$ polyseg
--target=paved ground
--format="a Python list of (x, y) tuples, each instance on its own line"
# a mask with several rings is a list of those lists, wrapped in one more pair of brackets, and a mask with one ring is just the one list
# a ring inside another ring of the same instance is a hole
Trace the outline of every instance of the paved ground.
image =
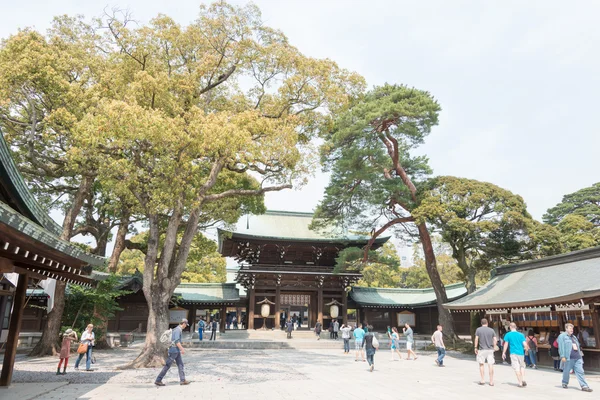
[(224, 399), (257, 398), (264, 400), (301, 399), (323, 397), (329, 400), (347, 399), (359, 395), (370, 400), (403, 397), (414, 399), (526, 399), (555, 399), (569, 394), (569, 399), (594, 399), (600, 394), (600, 375), (588, 376), (588, 383), (597, 391), (592, 394), (581, 392), (574, 378), (568, 392), (560, 387), (560, 374), (549, 370), (527, 370), (528, 388), (518, 389), (513, 371), (509, 366), (496, 365), (496, 386), (479, 386), (478, 368), (473, 359), (459, 354), (449, 354), (446, 358), (447, 367), (439, 368), (434, 363), (434, 354), (423, 352), (417, 361), (391, 361), (389, 350), (380, 350), (375, 357), (375, 372), (368, 372), (367, 363), (354, 361), (354, 355), (344, 355), (341, 350), (303, 350), (299, 349), (279, 350), (190, 350), (184, 356), (187, 378), (194, 382), (188, 386), (179, 386), (175, 364), (165, 379), (166, 387), (154, 387), (153, 382), (159, 370), (148, 369), (119, 371), (114, 368), (135, 357), (139, 349), (131, 348), (96, 353), (95, 372), (77, 372), (72, 370), (74, 359), (70, 360), (68, 375), (56, 376), (56, 360), (52, 358), (31, 359), (19, 356), (13, 376), (13, 385), (8, 389), (0, 389), (0, 400), (55, 399), (174, 399), (179, 398)]

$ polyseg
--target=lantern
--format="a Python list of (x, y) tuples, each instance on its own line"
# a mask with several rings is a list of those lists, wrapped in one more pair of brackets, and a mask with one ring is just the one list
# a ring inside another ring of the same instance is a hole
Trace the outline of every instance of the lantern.
[(335, 319), (338, 318), (339, 314), (339, 309), (338, 305), (335, 304), (330, 306), (330, 314), (331, 318)]
[(270, 305), (266, 303), (261, 305), (261, 315), (263, 318), (267, 318), (270, 314)]

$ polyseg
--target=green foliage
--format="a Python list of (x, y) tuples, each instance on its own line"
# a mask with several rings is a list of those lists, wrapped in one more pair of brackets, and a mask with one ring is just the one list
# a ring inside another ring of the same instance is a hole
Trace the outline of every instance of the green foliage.
[(588, 187), (564, 196), (561, 202), (554, 207), (550, 208), (543, 217), (543, 221), (554, 226), (558, 225), (567, 215), (574, 214), (582, 217), (596, 226), (600, 228), (600, 182)]
[[(437, 263), (437, 268), (444, 286), (460, 282), (466, 282), (466, 278), (455, 260), (452, 256), (452, 250), (448, 244), (443, 242), (439, 236), (432, 236), (432, 243)], [(407, 268), (402, 271), (401, 286), (408, 288), (427, 288), (431, 287), (431, 282), (425, 266), (425, 260), (422, 248), (418, 242), (413, 245), (413, 266)], [(485, 283), (489, 278), (489, 274), (477, 274), (477, 284)]]
[(556, 227), (560, 233), (560, 240), (562, 247), (565, 252), (575, 251), (597, 246), (600, 246), (600, 226), (596, 226), (582, 215), (574, 214), (566, 214), (560, 221)]
[[(457, 177), (442, 176), (430, 180), (420, 195), (420, 205), (412, 211), (416, 221), (430, 223), (441, 235), (442, 239), (450, 245), (454, 257), (467, 280), (470, 292), (475, 291), (477, 274), (483, 273), (487, 274), (493, 266), (550, 254), (539, 252), (541, 248), (535, 240), (539, 236), (531, 235), (530, 231), (540, 230), (536, 223), (527, 212), (525, 203), (521, 197), (490, 183)], [(546, 241), (539, 243), (546, 245)]]
[(111, 274), (107, 279), (99, 282), (96, 288), (92, 289), (86, 288), (76, 285), (69, 285), (67, 290), (65, 308), (62, 319), (62, 325), (72, 327), (79, 334), (85, 330), (86, 326), (90, 323), (94, 325), (97, 339), (99, 340), (106, 334), (105, 327), (102, 325), (118, 311), (123, 309), (118, 307), (117, 298), (131, 292), (117, 289), (120, 281), (116, 275)]
[[(181, 280), (182, 282), (203, 283), (222, 283), (226, 282), (226, 261), (217, 251), (217, 246), (215, 242), (207, 238), (201, 234), (197, 234), (191, 244), (190, 251)], [(120, 275), (132, 275), (136, 270), (142, 271), (144, 267), (144, 259), (145, 255), (142, 251), (135, 249), (125, 249), (122, 254), (119, 262), (118, 271)], [(149, 232), (145, 231), (131, 238), (131, 242), (147, 247), (148, 233)], [(160, 240), (162, 244), (164, 240), (164, 234)]]
[(400, 260), (397, 255), (393, 244), (389, 243), (374, 251), (370, 251), (367, 262), (363, 262), (364, 251), (360, 248), (354, 247), (347, 248), (341, 251), (336, 259), (336, 265), (335, 272), (350, 271), (358, 271), (362, 273), (363, 277), (358, 283), (359, 286), (372, 287), (398, 287), (400, 283)]

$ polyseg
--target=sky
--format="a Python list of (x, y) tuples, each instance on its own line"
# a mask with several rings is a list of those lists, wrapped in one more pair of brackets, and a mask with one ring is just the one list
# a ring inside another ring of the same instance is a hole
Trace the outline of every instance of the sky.
[[(418, 151), (428, 156), (435, 175), (451, 175), (491, 182), (524, 197), (531, 215), (540, 220), (546, 210), (561, 201), (562, 196), (600, 181), (600, 136), (596, 127), (597, 97), (600, 92), (600, 26), (597, 22), (600, 6), (599, 1), (476, 1), (298, 0), (256, 0), (266, 25), (282, 30), (293, 45), (308, 56), (333, 59), (342, 67), (362, 74), (370, 86), (391, 83), (405, 84), (432, 93), (441, 105), (440, 121)], [(101, 15), (105, 6), (127, 8), (141, 24), (160, 13), (167, 14), (184, 26), (197, 17), (199, 1), (126, 0), (118, 2), (23, 0), (19, 2), (0, 0), (0, 38), (6, 38), (20, 28), (31, 27), (43, 31), (49, 27), (53, 16), (82, 14), (89, 18)], [(303, 189), (267, 194), (265, 201), (268, 209), (311, 212), (322, 197), (329, 176), (319, 173)], [(247, 1), (229, 1), (243, 6)]]

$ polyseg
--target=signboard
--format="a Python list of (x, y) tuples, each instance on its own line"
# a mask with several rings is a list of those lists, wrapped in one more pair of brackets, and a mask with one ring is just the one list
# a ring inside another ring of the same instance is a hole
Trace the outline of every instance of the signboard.
[(414, 313), (407, 311), (403, 311), (399, 313), (397, 313), (397, 320), (398, 326), (402, 327), (403, 326), (407, 323), (411, 326), (415, 327), (416, 323), (416, 317)]
[(169, 310), (169, 323), (172, 324), (179, 324), (183, 318), (188, 318), (188, 310), (184, 308), (173, 308)]

